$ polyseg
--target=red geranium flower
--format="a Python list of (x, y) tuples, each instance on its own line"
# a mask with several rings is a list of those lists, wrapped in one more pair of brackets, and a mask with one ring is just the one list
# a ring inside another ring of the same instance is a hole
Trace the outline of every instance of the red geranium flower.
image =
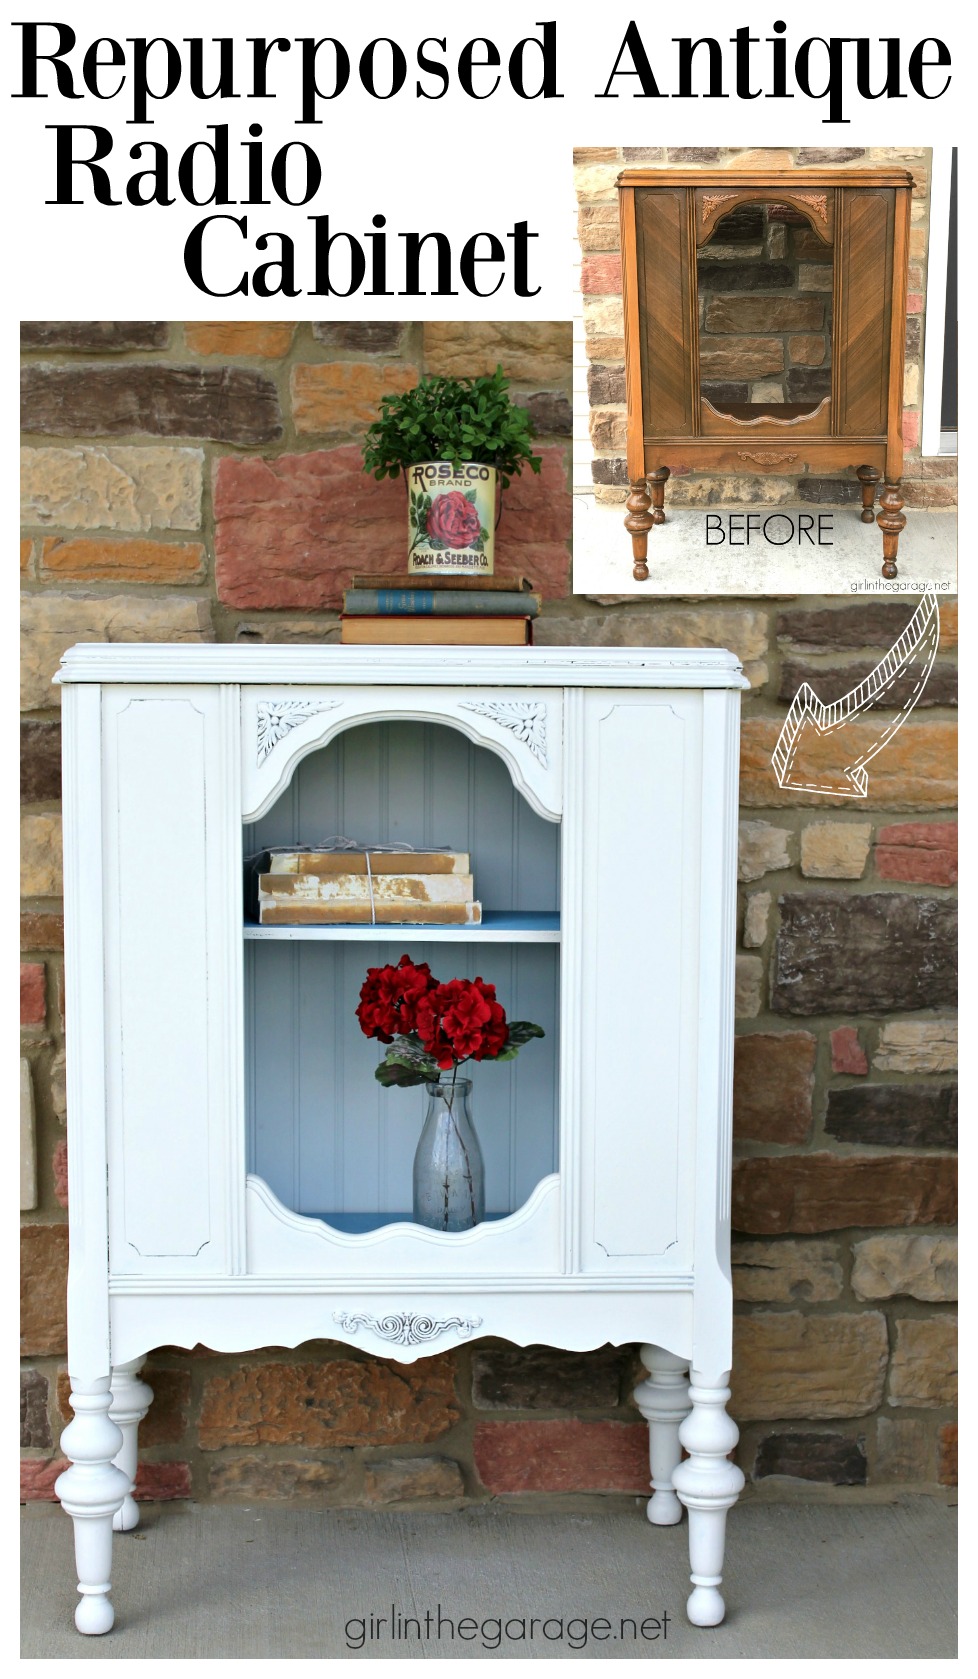
[(473, 982), (473, 986), (480, 989), (489, 1011), (488, 1018), (484, 1026), (482, 1048), (474, 1052), (474, 1059), (495, 1058), (506, 1046), (508, 1035), (508, 1027), (505, 1012), (500, 1004), (496, 1000), (496, 990), (494, 985), (483, 982), (478, 976)]
[(460, 982), (454, 981), (438, 985), (425, 995), (417, 1007), (416, 1029), (424, 1048), (437, 1062), (441, 1070), (451, 1068), (457, 1060), (453, 1043), (444, 1026), (443, 1017), (454, 1001), (456, 990)]
[(495, 988), (479, 979), (473, 982), (457, 979), (430, 990), (418, 1005), (416, 1030), (424, 1047), (444, 1069), (471, 1057), (478, 1060), (497, 1055), (505, 1045), (507, 1036), (506, 1017), (502, 1008), (495, 1000)]
[(434, 1069), (448, 1072), (468, 1060), (496, 1059), (505, 1052), (508, 1060), (531, 1038), (544, 1036), (542, 1029), (525, 1020), (508, 1023), (505, 1012), (497, 1000), (495, 986), (477, 977), (473, 980), (457, 978), (442, 984), (433, 977), (426, 963), (416, 964), (404, 955), (397, 967), (369, 968), (356, 1012), (363, 1032), (389, 1045), (399, 1040), (386, 1056), (375, 1074), (382, 1084), (406, 1086), (425, 1082), (434, 1076)]
[(360, 993), (360, 1003), (356, 1011), (363, 1033), (389, 1044), (396, 1035), (406, 1035), (414, 1030), (417, 1006), (428, 990), (437, 983), (426, 963), (415, 964), (404, 954), (396, 968), (390, 965), (369, 969)]
[(490, 1006), (474, 983), (457, 982), (458, 990), (443, 1018), (443, 1029), (452, 1042), (453, 1047), (459, 1060), (482, 1054), (484, 1042), (484, 1028), (491, 1016)]

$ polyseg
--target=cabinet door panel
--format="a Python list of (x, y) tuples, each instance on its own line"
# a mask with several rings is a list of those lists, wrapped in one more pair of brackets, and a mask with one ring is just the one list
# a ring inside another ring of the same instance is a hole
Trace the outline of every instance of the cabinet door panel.
[(585, 777), (593, 799), (583, 850), (583, 919), (582, 1206), (582, 1263), (585, 1270), (643, 1273), (688, 1265), (696, 1099), (696, 1044), (699, 905), (702, 699), (681, 691), (668, 695), (592, 693), (586, 700)]
[(891, 301), (888, 279), (892, 260), (894, 197), (893, 189), (845, 190), (841, 248), (841, 434), (849, 436), (878, 437), (886, 433)]
[(243, 1193), (240, 1045), (240, 838), (235, 790), (227, 784), (237, 766), (236, 713), (221, 689), (106, 690), (103, 707), (105, 857), (107, 1109), (110, 1157), (110, 1241), (112, 1269), (117, 1273), (212, 1273), (234, 1269), (236, 1197)]
[(655, 189), (636, 192), (636, 244), (644, 426), (646, 438), (692, 434), (692, 393), (697, 384), (692, 371), (692, 323), (690, 297), (688, 210), (686, 190)]

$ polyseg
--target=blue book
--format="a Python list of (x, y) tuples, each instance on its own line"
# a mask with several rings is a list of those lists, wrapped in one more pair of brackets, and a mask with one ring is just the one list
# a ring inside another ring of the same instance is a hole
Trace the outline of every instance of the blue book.
[(527, 592), (496, 590), (488, 591), (421, 588), (355, 588), (344, 592), (344, 613), (353, 616), (420, 616), (435, 615), (461, 617), (480, 616), (516, 616), (532, 618), (538, 615), (540, 608), (540, 595)]

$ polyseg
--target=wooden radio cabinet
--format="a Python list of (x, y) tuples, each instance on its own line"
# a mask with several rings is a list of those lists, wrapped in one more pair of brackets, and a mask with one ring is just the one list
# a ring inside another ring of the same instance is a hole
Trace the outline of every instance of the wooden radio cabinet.
[(877, 522), (883, 534), (883, 577), (895, 578), (898, 537), (906, 523), (899, 486), (903, 467), (902, 418), (908, 241), (912, 176), (895, 168), (724, 171), (636, 168), (619, 175), (626, 357), (628, 508), (635, 580), (646, 581), (648, 531), (664, 521), (664, 489), (671, 470), (791, 474), (854, 469), (862, 487), (862, 521), (872, 524), (876, 485), (883, 478)]
[[(80, 645), (62, 659), (70, 1218), (68, 1352), (74, 1416), (61, 1441), (70, 1462), (56, 1489), (75, 1526), (80, 1632), (108, 1632), (112, 1531), (135, 1527), (136, 1429), (153, 1396), (138, 1372), (148, 1351), (163, 1344), (240, 1351), (326, 1337), (406, 1362), (484, 1335), (579, 1350), (638, 1340), (647, 1372), (636, 1399), (651, 1428), (651, 1522), (673, 1524), (688, 1509), (694, 1624), (719, 1622), (724, 1520), (744, 1481), (729, 1455), (738, 1433), (725, 1411), (731, 1358), (730, 1186), (740, 664), (725, 651)], [(475, 1111), (486, 1152), (488, 1218), (471, 1230), (444, 1235), (411, 1222), (411, 1161), (422, 1119), (421, 1091), (382, 1091), (372, 1076), (379, 1056), (353, 1015), (366, 966), (395, 960), (405, 950), (448, 976), (478, 973), (548, 1035), (510, 1064), (476, 1072)], [(479, 926), (255, 926), (243, 914), (242, 857), (267, 844), (320, 843), (335, 831), (367, 841), (469, 849), (485, 917)]]

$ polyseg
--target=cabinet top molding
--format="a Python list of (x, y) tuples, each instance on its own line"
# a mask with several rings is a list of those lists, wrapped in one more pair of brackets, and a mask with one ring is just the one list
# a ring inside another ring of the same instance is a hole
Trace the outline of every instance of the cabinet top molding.
[(263, 646), (160, 644), (77, 644), (62, 656), (56, 683), (217, 683), (265, 686), (279, 684), (342, 686), (393, 685), (554, 688), (567, 687), (695, 688), (748, 689), (739, 659), (726, 649), (538, 647), (530, 648), (431, 647)]
[(765, 188), (801, 190), (808, 187), (878, 187), (913, 188), (913, 175), (907, 170), (888, 168), (786, 168), (748, 171), (719, 168), (667, 168), (643, 167), (623, 170), (616, 179), (619, 188), (640, 187), (714, 187), (725, 185), (736, 191)]

